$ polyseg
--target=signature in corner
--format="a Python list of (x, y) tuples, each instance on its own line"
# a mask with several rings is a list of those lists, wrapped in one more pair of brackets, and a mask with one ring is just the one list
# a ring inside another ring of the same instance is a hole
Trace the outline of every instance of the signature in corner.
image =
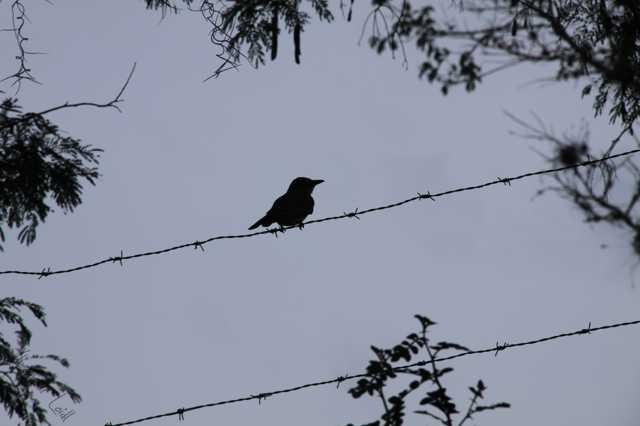
[(54, 403), (62, 398), (68, 394), (64, 393), (55, 399), (48, 404), (51, 411), (64, 422), (69, 418), (76, 413), (74, 410), (66, 408), (59, 403), (54, 405)]

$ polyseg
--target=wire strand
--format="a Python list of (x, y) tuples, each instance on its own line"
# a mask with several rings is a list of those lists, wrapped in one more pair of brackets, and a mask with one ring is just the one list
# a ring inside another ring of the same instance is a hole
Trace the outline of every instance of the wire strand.
[[(567, 166), (530, 172), (507, 178), (502, 178), (476, 185), (453, 189), (438, 193), (419, 193), (415, 196), (401, 201), (385, 205), (352, 212), (303, 222), (302, 226), (349, 218), (358, 218), (362, 215), (379, 211), (395, 208), (415, 201), (427, 199), (435, 200), (437, 198), (457, 193), (481, 189), (500, 184), (509, 185), (514, 181), (536, 176), (554, 173), (584, 167), (592, 166), (602, 162), (625, 156), (628, 156), (640, 152), (640, 148)], [(204, 250), (204, 245), (217, 240), (248, 238), (268, 234), (276, 234), (292, 228), (300, 227), (297, 225), (242, 234), (214, 236), (204, 240), (199, 240), (162, 249), (126, 255), (121, 251), (120, 255), (106, 258), (90, 263), (79, 266), (62, 269), (52, 270), (49, 266), (38, 271), (5, 270), (0, 271), (0, 275), (31, 275), (40, 278), (60, 274), (70, 273), (92, 268), (109, 263), (118, 263), (122, 266), (122, 261), (163, 254), (191, 247)]]
[[(369, 376), (365, 372), (360, 374), (340, 376), (333, 379), (318, 381), (296, 386), (257, 394), (252, 394), (248, 396), (182, 408), (169, 412), (115, 424), (108, 422), (104, 426), (124, 426), (176, 415), (180, 418), (184, 418), (184, 413), (201, 409), (255, 400), (261, 401), (269, 397), (277, 395), (299, 391), (305, 389), (332, 384), (339, 384), (346, 381)], [(587, 335), (595, 332), (640, 324), (640, 320), (617, 323), (596, 327), (591, 327), (591, 323), (585, 328), (578, 330), (554, 335), (541, 338), (514, 343), (506, 343), (500, 344), (496, 342), (495, 346), (477, 350), (471, 350), (448, 356), (436, 358), (433, 362), (438, 362), (447, 361), (468, 356), (489, 353), (493, 353), (497, 356), (499, 352), (509, 349), (542, 343), (557, 339), (580, 335)], [(394, 368), (393, 371), (400, 372), (409, 368), (424, 366), (431, 363), (432, 361), (422, 361)]]

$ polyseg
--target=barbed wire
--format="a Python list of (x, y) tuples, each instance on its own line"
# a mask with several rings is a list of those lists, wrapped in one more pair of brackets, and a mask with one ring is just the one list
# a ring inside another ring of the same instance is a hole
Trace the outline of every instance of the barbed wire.
[(631, 155), (640, 152), (640, 148), (604, 157), (598, 159), (590, 160), (572, 165), (530, 172), (511, 177), (501, 178), (481, 184), (453, 189), (438, 193), (419, 193), (415, 196), (401, 201), (381, 206), (361, 210), (357, 208), (351, 212), (346, 212), (341, 215), (327, 217), (308, 221), (301, 224), (242, 234), (214, 236), (204, 240), (198, 240), (162, 249), (127, 255), (121, 250), (119, 255), (102, 259), (95, 262), (64, 269), (53, 270), (49, 267), (45, 267), (38, 271), (5, 270), (0, 271), (0, 275), (30, 275), (42, 278), (52, 275), (70, 273), (95, 267), (109, 263), (118, 263), (122, 266), (124, 261), (144, 257), (163, 254), (191, 247), (204, 251), (204, 246), (216, 240), (249, 238), (261, 235), (272, 234), (276, 235), (289, 229), (330, 221), (351, 218), (359, 219), (362, 215), (379, 211), (395, 208), (415, 201), (429, 199), (433, 201), (437, 198), (457, 193), (481, 189), (500, 184), (509, 185), (514, 181), (536, 176), (595, 165), (599, 163), (617, 158)]
[[(174, 411), (155, 415), (115, 424), (108, 422), (104, 426), (125, 426), (177, 415), (182, 421), (186, 412), (207, 408), (244, 402), (257, 399), (260, 404), (266, 398), (273, 396), (331, 384), (335, 384), (339, 387), (342, 382), (369, 376), (365, 373), (358, 374), (340, 376), (336, 378), (313, 382), (288, 388), (255, 394), (243, 397), (187, 407), (180, 408)], [(640, 320), (617, 323), (596, 327), (592, 327), (590, 322), (586, 328), (573, 331), (516, 343), (509, 343), (505, 342), (501, 344), (497, 341), (495, 346), (477, 350), (471, 350), (448, 356), (437, 358), (433, 361), (421, 361), (398, 367), (393, 368), (393, 371), (398, 372), (411, 368), (425, 366), (434, 362), (447, 361), (468, 356), (489, 353), (493, 353), (497, 356), (499, 352), (513, 348), (538, 344), (557, 339), (580, 335), (587, 335), (599, 331), (640, 324)]]

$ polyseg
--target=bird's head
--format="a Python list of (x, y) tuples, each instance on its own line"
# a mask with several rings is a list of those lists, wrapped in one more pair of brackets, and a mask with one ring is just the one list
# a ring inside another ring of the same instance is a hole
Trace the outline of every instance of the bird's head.
[(289, 187), (288, 192), (298, 192), (311, 194), (316, 185), (317, 185), (325, 181), (320, 179), (316, 180), (305, 177), (296, 177), (291, 183)]

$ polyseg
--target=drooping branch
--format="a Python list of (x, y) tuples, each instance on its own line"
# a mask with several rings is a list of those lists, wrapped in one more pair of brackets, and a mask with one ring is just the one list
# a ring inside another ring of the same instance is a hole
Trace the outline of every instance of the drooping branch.
[[(574, 169), (569, 173), (560, 173), (552, 176), (554, 183), (539, 190), (537, 195), (552, 192), (569, 201), (582, 213), (587, 223), (606, 223), (613, 226), (625, 228), (632, 234), (632, 246), (635, 253), (640, 257), (640, 214), (637, 209), (640, 198), (640, 168), (629, 158), (618, 162), (601, 163), (596, 167), (580, 170)], [(512, 114), (506, 113), (524, 131), (516, 133), (526, 139), (543, 142), (551, 147), (551, 154), (540, 153), (548, 163), (558, 166), (576, 164), (591, 158), (588, 126), (584, 125), (575, 133), (556, 134), (544, 124), (540, 118), (535, 117), (536, 124), (528, 123)], [(623, 136), (630, 135), (630, 128), (625, 128), (612, 140), (606, 152), (610, 152)], [(621, 180), (633, 190), (629, 191), (613, 191)]]

